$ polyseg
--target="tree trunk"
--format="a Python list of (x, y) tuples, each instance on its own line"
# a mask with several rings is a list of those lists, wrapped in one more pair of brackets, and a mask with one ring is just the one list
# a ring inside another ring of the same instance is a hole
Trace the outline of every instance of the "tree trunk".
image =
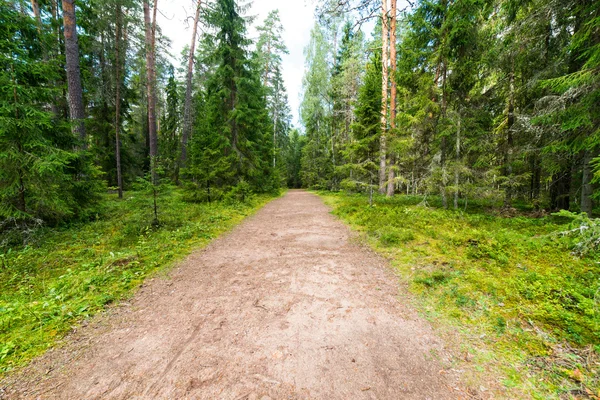
[(76, 27), (74, 0), (62, 0), (65, 45), (66, 67), (67, 76), (70, 117), (74, 123), (73, 128), (73, 132), (79, 136), (83, 149), (87, 148), (84, 120), (85, 116), (79, 62), (79, 56), (78, 39)]
[(569, 210), (570, 206), (571, 176), (571, 164), (569, 159), (569, 164), (565, 166), (562, 170), (553, 175), (550, 189), (551, 205), (551, 210), (556, 211), (563, 209)]
[(201, 0), (198, 0), (198, 2), (192, 31), (193, 33), (190, 47), (186, 79), (186, 87), (184, 107), (184, 122), (182, 135), (181, 152), (181, 164), (184, 165), (187, 159), (187, 144), (191, 134), (193, 122), (192, 119), (192, 84), (194, 61), (196, 40), (197, 36), (197, 29), (201, 7)]
[(584, 153), (582, 163), (582, 178), (581, 201), (581, 211), (587, 213), (591, 218), (593, 205), (591, 196), (593, 192), (592, 189), (591, 179), (593, 175), (591, 166), (590, 164), (592, 160), (592, 152), (589, 150), (585, 150)]
[(514, 96), (515, 84), (514, 61), (513, 59), (509, 79), (509, 95), (507, 111), (507, 132), (505, 152), (504, 162), (505, 164), (505, 174), (508, 181), (505, 191), (504, 207), (511, 207), (512, 203), (513, 190), (512, 186), (513, 172), (512, 162), (513, 144), (513, 134), (512, 130), (514, 123)]
[(381, 118), (380, 154), (379, 179), (379, 190), (380, 194), (385, 194), (386, 190), (386, 169), (387, 147), (387, 125), (388, 81), (388, 38), (389, 32), (388, 23), (387, 0), (383, 0), (382, 3), (382, 95)]
[[(145, 28), (146, 66), (146, 77), (148, 112), (149, 149), (151, 174), (153, 183), (156, 183), (156, 158), (158, 154), (157, 134), (156, 111), (155, 76), (155, 67), (154, 44), (156, 19), (150, 20), (149, 0), (144, 0), (143, 4)], [(156, 15), (156, 10), (157, 0), (154, 0), (154, 18)]]
[(38, 32), (41, 37), (42, 31), (42, 23), (40, 11), (39, 4), (37, 0), (31, 0), (32, 10), (37, 24)]
[(461, 124), (461, 117), (459, 112), (457, 128), (456, 143), (456, 161), (454, 181), (455, 186), (454, 199), (454, 209), (456, 210), (458, 209), (459, 189), (460, 174), (459, 173), (460, 151), (460, 146)]
[[(396, 121), (396, 99), (397, 95), (396, 76), (396, 46), (397, 4), (397, 0), (391, 0), (391, 6), (390, 43), (390, 80), (391, 84), (390, 107), (390, 137), (395, 135)], [(388, 170), (387, 195), (389, 197), (393, 196), (395, 191), (395, 184), (394, 155), (390, 151)]]
[[(441, 139), (441, 154), (440, 163), (442, 174), (441, 188), (441, 192), (442, 202), (443, 208), (448, 208), (448, 202), (446, 190), (447, 178), (446, 164), (447, 152), (447, 137), (444, 135)], [(446, 88), (447, 72), (447, 68), (445, 60), (442, 65), (442, 93), (441, 112), (442, 118), (446, 118), (447, 108), (447, 95)]]
[(263, 86), (267, 88), (269, 74), (270, 70), (270, 65), (271, 49), (271, 45), (270, 36), (269, 39), (267, 43), (267, 59), (266, 61), (264, 74), (263, 81)]
[(277, 123), (278, 123), (277, 119), (278, 115), (277, 109), (278, 107), (276, 105), (275, 109), (274, 118), (274, 122), (273, 127), (274, 125), (273, 136), (273, 168), (277, 167), (276, 166), (277, 143)]
[(115, 58), (115, 83), (116, 87), (115, 94), (115, 149), (117, 177), (118, 195), (119, 198), (123, 198), (123, 188), (121, 164), (120, 139), (120, 123), (121, 101), (121, 81), (120, 66), (121, 60), (120, 45), (122, 34), (121, 30), (122, 30), (121, 16), (122, 12), (121, 4), (121, 0), (117, 0), (116, 7)]

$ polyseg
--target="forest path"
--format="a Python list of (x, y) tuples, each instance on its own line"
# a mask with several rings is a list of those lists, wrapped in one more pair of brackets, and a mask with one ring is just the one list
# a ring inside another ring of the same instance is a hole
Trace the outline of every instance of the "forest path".
[(459, 397), (453, 375), (441, 365), (445, 360), (443, 346), (427, 323), (418, 318), (412, 310), (398, 301), (398, 283), (383, 259), (354, 241), (348, 228), (329, 214), (328, 209), (317, 196), (303, 191), (290, 191), (283, 197), (273, 201), (229, 233), (188, 258), (165, 279), (157, 278), (147, 282), (130, 303), (114, 308), (71, 336), (64, 347), (50, 351), (13, 379), (4, 395), (13, 398), (116, 399), (164, 398), (243, 399), (444, 399)]

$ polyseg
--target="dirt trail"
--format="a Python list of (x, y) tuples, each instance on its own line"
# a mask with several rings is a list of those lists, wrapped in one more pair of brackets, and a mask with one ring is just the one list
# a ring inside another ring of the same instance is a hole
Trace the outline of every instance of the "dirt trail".
[(4, 396), (11, 398), (120, 399), (148, 398), (257, 399), (445, 399), (458, 397), (454, 379), (444, 368), (445, 352), (429, 326), (399, 302), (397, 280), (381, 258), (352, 241), (348, 228), (329, 214), (328, 209), (317, 196), (301, 191), (290, 191), (287, 195), (270, 203), (227, 235), (192, 255), (166, 279), (154, 279), (146, 284), (129, 304), (114, 309), (70, 337), (66, 346), (49, 352), (9, 382)]

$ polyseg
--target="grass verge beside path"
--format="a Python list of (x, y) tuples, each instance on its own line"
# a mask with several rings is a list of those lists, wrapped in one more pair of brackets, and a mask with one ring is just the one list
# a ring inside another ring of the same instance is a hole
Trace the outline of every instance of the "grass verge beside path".
[(421, 206), (422, 197), (399, 196), (389, 199), (376, 197), (375, 207), (369, 208), (367, 196), (320, 192), (321, 196), (337, 216), (365, 235), (370, 245), (390, 259), (394, 267), (415, 296), (415, 305), (439, 329), (455, 336), (462, 366), (469, 370), (475, 386), (480, 373), (497, 381), (500, 391), (495, 396), (514, 398), (526, 395), (539, 399), (598, 399), (600, 395), (600, 271), (598, 254), (580, 258), (571, 254), (571, 242), (553, 233), (568, 230), (568, 220), (553, 216), (537, 218), (523, 216), (505, 217), (486, 212), (480, 207), (467, 213)]
[(126, 192), (123, 201), (116, 200), (116, 195), (107, 195), (103, 203), (103, 210), (97, 221), (77, 224), (57, 229), (44, 228), (38, 229), (26, 247), (0, 248), (0, 377), (12, 369), (24, 364), (50, 347), (80, 322), (100, 311), (107, 305), (132, 295), (135, 289), (152, 273), (173, 265), (194, 250), (206, 245), (214, 238), (233, 227), (273, 198), (272, 196), (256, 196), (244, 203), (230, 204), (223, 203), (197, 204), (184, 202), (178, 189), (168, 188), (158, 197), (160, 227), (153, 227), (152, 200), (145, 192)]

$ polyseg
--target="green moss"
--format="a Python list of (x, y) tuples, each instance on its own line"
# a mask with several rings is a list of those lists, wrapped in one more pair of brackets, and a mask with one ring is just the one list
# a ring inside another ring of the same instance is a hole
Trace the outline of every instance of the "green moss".
[(30, 245), (2, 249), (0, 267), (0, 375), (25, 363), (51, 346), (81, 321), (100, 311), (107, 305), (131, 295), (134, 291), (149, 275), (166, 268), (229, 229), (270, 200), (269, 196), (259, 196), (246, 203), (231, 203), (193, 204), (183, 201), (180, 189), (166, 188), (158, 199), (160, 226), (154, 227), (151, 200), (142, 192), (126, 192), (123, 201), (109, 194), (104, 200), (102, 213), (95, 221), (52, 229), (46, 228), (39, 230)]
[[(476, 348), (486, 348), (495, 355), (490, 362), (498, 364), (507, 387), (515, 387), (535, 397), (558, 398), (560, 391), (568, 398), (570, 388), (578, 385), (596, 394), (600, 387), (598, 352), (593, 346), (600, 342), (600, 269), (596, 255), (591, 254), (584, 259), (571, 254), (572, 242), (554, 233), (568, 230), (569, 219), (552, 216), (533, 218), (522, 216), (507, 218), (487, 212), (484, 205), (474, 203), (473, 211), (467, 213), (422, 206), (419, 198), (400, 196), (391, 198), (375, 197), (375, 207), (369, 207), (366, 197), (339, 193), (320, 193), (335, 214), (355, 229), (364, 233), (373, 247), (392, 259), (395, 267), (417, 297), (417, 306), (437, 324), (452, 327)], [(568, 365), (568, 369), (581, 371), (580, 381), (557, 370), (557, 365)], [(570, 348), (557, 358), (557, 348)], [(531, 362), (540, 359), (542, 367), (532, 367)], [(438, 201), (427, 199), (432, 205)], [(588, 356), (583, 357), (580, 353), (585, 351)]]

